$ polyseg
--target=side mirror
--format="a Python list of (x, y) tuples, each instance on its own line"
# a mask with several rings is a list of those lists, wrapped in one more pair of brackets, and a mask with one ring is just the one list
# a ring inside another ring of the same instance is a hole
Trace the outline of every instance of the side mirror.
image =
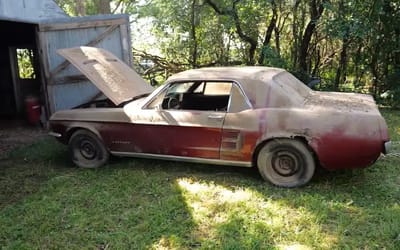
[(150, 83), (151, 86), (157, 86), (159, 84), (157, 80), (153, 78), (151, 78)]
[(311, 78), (309, 82), (307, 84), (308, 87), (313, 88), (322, 81), (321, 80), (320, 78)]

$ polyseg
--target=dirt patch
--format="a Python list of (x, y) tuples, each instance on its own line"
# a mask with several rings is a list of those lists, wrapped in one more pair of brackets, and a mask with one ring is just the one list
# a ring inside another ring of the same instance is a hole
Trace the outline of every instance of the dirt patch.
[(27, 125), (25, 121), (0, 121), (0, 159), (5, 159), (12, 150), (18, 147), (31, 144), (40, 139), (45, 137), (47, 135), (47, 131), (43, 128), (31, 126)]

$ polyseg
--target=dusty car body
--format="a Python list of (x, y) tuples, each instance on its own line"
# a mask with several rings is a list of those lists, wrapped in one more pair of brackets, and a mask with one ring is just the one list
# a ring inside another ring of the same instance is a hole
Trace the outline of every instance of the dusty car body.
[(169, 78), (164, 85), (155, 90), (128, 67), (107, 51), (86, 47), (60, 50), (60, 53), (79, 69), (113, 101), (116, 107), (75, 109), (56, 112), (50, 119), (51, 134), (63, 143), (68, 144), (72, 159), (80, 167), (99, 167), (107, 161), (109, 155), (158, 158), (247, 167), (257, 166), (263, 178), (278, 186), (291, 187), (304, 185), (311, 179), (316, 167), (323, 167), (329, 170), (366, 167), (375, 162), (381, 154), (389, 151), (390, 143), (387, 126), (371, 96), (351, 93), (317, 92), (312, 90), (283, 69), (263, 67), (226, 67), (197, 69), (181, 72)]

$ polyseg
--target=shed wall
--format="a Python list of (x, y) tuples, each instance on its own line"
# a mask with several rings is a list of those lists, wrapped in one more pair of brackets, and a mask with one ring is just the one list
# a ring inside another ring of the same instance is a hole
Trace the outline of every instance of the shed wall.
[(74, 67), (70, 64), (55, 51), (61, 48), (67, 48), (81, 46), (93, 46), (103, 48), (109, 50), (119, 58), (129, 65), (131, 65), (131, 61), (129, 29), (129, 20), (127, 16), (120, 16), (119, 18), (111, 17), (83, 18), (74, 18), (67, 21), (63, 20), (59, 20), (55, 23), (43, 23), (39, 25), (39, 43), (44, 67), (44, 82), (47, 83), (45, 87), (47, 91), (47, 103), (49, 115), (58, 110), (72, 108), (101, 96), (101, 92)]

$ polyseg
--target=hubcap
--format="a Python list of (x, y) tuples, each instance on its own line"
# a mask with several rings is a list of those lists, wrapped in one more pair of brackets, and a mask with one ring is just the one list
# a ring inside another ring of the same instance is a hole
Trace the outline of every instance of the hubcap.
[(89, 140), (83, 140), (80, 144), (80, 152), (82, 156), (86, 159), (91, 160), (95, 158), (96, 156), (96, 148), (94, 144)]
[(275, 172), (280, 175), (286, 177), (291, 176), (295, 174), (299, 171), (299, 165), (300, 163), (298, 157), (294, 153), (286, 151), (277, 151), (272, 158), (272, 166)]

